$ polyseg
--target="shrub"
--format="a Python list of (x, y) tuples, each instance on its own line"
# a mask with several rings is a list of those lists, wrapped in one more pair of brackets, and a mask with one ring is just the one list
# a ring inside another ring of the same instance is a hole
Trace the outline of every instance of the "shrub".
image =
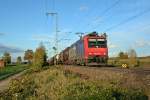
[(16, 79), (12, 80), (10, 84), (9, 89), (3, 92), (0, 96), (3, 96), (1, 97), (5, 100), (10, 100), (14, 99), (21, 100), (26, 100), (24, 99), (31, 96), (35, 97), (33, 96), (36, 96), (36, 89), (37, 87), (35, 83), (32, 78), (28, 76), (25, 76), (20, 79)]
[(34, 100), (50, 100), (48, 99), (57, 100), (148, 100), (148, 98), (144, 93), (144, 92), (138, 89), (137, 90), (133, 89), (128, 89), (120, 88), (119, 86), (111, 85), (101, 85), (105, 83), (103, 83), (96, 81), (85, 80), (81, 78), (77, 74), (77, 76), (70, 71), (64, 71), (57, 68), (51, 68), (47, 70), (46, 70), (36, 73), (37, 72), (31, 73), (27, 73), (29, 74), (19, 79), (16, 79), (11, 82), (9, 90), (5, 91), (4, 93), (0, 95), (3, 98), (1, 99), (8, 100), (15, 99), (22, 100), (26, 99), (27, 100), (29, 99)]
[(46, 61), (47, 57), (46, 50), (43, 44), (40, 44), (40, 45), (36, 50), (33, 57), (33, 70), (37, 71), (41, 69), (42, 67), (46, 65)]
[(99, 86), (91, 82), (80, 82), (73, 84), (67, 87), (67, 91), (65, 95), (64, 93), (64, 98), (62, 99), (67, 100), (72, 100), (70, 99), (79, 100), (148, 100), (148, 97), (145, 95), (144, 95), (142, 91), (136, 90), (128, 90), (120, 88), (110, 87), (105, 87)]

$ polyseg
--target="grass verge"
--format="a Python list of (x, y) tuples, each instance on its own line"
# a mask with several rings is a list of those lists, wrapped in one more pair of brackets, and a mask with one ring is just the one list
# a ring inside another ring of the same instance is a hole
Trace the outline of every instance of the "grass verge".
[(28, 68), (27, 65), (18, 65), (14, 66), (7, 66), (1, 69), (0, 70), (0, 80), (2, 80), (9, 77), (10, 76), (11, 76), (20, 72)]
[(78, 100), (148, 100), (148, 98), (141, 89), (127, 89), (119, 87), (119, 86), (108, 81), (106, 86), (105, 83), (101, 83), (100, 81), (93, 81), (86, 79), (81, 78), (79, 74), (76, 74), (69, 71), (64, 70), (61, 68), (53, 68), (55, 67), (39, 72), (33, 72), (29, 74), (27, 74), (19, 79), (14, 79), (11, 83), (9, 89), (0, 94), (0, 99), (5, 100), (29, 100)]

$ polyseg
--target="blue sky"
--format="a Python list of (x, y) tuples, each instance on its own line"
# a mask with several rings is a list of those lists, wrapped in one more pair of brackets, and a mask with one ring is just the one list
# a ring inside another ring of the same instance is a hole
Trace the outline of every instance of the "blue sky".
[(27, 49), (31, 49), (35, 50), (35, 49), (41, 41), (45, 44), (49, 56), (53, 55), (52, 47), (54, 46), (54, 40), (55, 32), (54, 34), (55, 22), (55, 17), (50, 16), (46, 16), (45, 12), (57, 12), (58, 14), (59, 32), (60, 30), (58, 39), (69, 39), (67, 40), (63, 40), (59, 42), (59, 51), (66, 47), (70, 45), (74, 42), (80, 38), (74, 33), (78, 32), (82, 32), (87, 34), (89, 32), (96, 31), (100, 33), (105, 32), (108, 34), (109, 55), (112, 56), (116, 56), (119, 51), (127, 51), (132, 48), (136, 49), (138, 56), (143, 56), (150, 55), (150, 0), (0, 0), (0, 57), (5, 50), (11, 51), (14, 58), (19, 55), (23, 56), (23, 51)]

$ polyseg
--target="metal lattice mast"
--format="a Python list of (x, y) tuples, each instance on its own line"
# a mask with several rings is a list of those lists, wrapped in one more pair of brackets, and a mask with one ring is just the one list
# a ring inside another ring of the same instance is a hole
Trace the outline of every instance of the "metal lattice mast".
[(56, 13), (46, 13), (47, 17), (49, 15), (57, 17), (54, 19), (56, 20), (55, 23), (55, 45), (53, 49), (55, 50), (55, 54), (58, 54), (58, 14)]
[(54, 13), (46, 13), (47, 17), (49, 15), (57, 17), (55, 19), (56, 23), (55, 21), (55, 46), (53, 48), (55, 52), (56, 57), (54, 61), (54, 64), (57, 65), (58, 55), (58, 15), (55, 11)]

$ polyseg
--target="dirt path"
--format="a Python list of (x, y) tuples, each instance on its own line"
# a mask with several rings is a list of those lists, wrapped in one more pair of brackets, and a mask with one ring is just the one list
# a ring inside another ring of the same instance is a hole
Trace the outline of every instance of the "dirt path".
[(26, 70), (23, 71), (19, 73), (9, 77), (5, 79), (0, 81), (0, 92), (8, 88), (9, 84), (9, 83), (11, 80), (16, 78), (24, 74)]

